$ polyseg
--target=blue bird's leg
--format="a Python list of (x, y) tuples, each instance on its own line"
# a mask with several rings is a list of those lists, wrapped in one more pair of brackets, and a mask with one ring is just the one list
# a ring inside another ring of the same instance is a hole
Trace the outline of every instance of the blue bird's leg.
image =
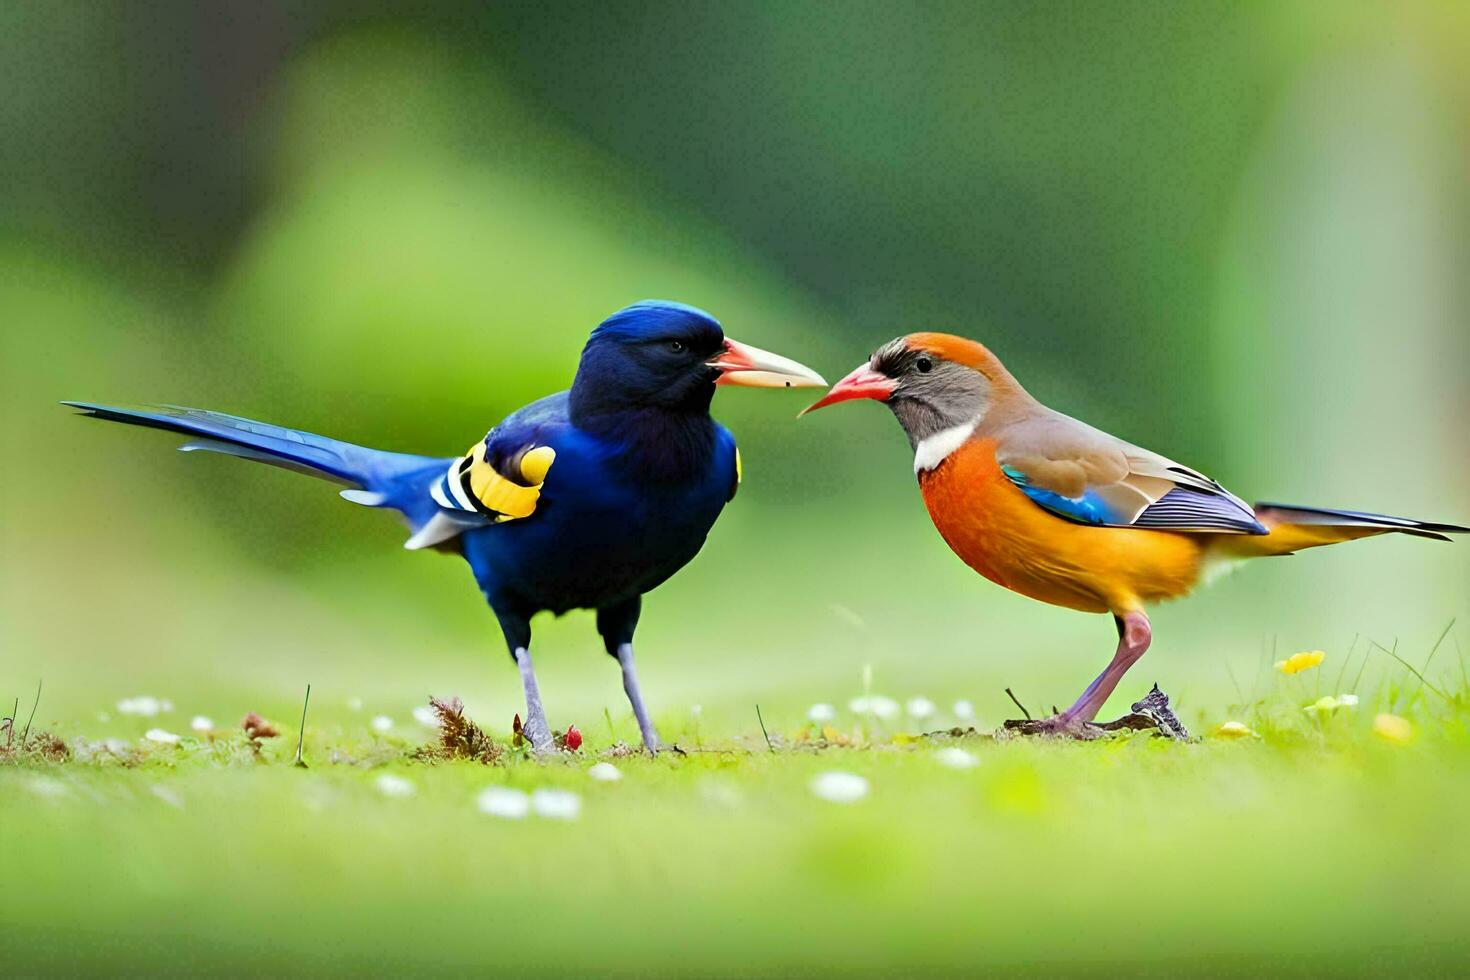
[(621, 668), (624, 689), (639, 726), (645, 748), (655, 756), (662, 746), (643, 699), (635, 665), (632, 641), (641, 610), (641, 598), (636, 596), (630, 600), (597, 610), (597, 627), (608, 653), (617, 659)]
[(523, 724), (523, 731), (537, 753), (554, 751), (554, 743), (542, 703), (529, 649), (531, 642), (531, 632), (529, 618), (504, 596), (486, 589), (486, 595), (501, 627), (506, 643), (519, 670), (523, 686), (526, 704), (526, 717)]
[(632, 643), (622, 643), (617, 648), (616, 655), (621, 667), (624, 689), (637, 720), (644, 745), (651, 754), (656, 755), (662, 746), (657, 733), (648, 713), (641, 692), (635, 667)]
[(554, 743), (542, 704), (529, 650), (524, 647), (519, 647), (514, 652), (515, 660), (520, 671), (526, 702), (527, 716), (522, 729), (537, 753), (553, 751)]

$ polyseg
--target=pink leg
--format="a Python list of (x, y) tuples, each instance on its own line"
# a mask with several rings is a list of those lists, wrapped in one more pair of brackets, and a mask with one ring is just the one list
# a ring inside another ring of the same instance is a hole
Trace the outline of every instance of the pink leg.
[(1151, 643), (1151, 626), (1145, 614), (1139, 610), (1125, 614), (1118, 619), (1119, 641), (1114, 657), (1108, 666), (1088, 687), (1074, 705), (1057, 717), (1056, 721), (1063, 727), (1092, 721), (1130, 667), (1145, 653)]

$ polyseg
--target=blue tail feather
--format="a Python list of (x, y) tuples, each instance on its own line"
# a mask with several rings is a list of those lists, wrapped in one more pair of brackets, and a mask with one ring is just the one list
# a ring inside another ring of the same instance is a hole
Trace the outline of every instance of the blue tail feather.
[[(376, 506), (392, 507), (404, 513), (415, 526), (429, 520), (437, 509), (428, 495), (427, 486), (452, 460), (375, 450), (323, 436), (217, 412), (175, 406), (117, 407), (84, 402), (64, 401), (90, 417), (177, 432), (193, 437), (180, 448), (185, 451), (208, 451), (232, 455), (287, 468), (378, 495)], [(372, 498), (349, 497), (363, 503)]]

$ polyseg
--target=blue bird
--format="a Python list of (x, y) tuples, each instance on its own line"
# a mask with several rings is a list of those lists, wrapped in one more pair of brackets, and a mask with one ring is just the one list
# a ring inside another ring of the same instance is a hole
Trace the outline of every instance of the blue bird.
[(170, 406), (135, 409), (66, 401), (92, 417), (184, 433), (191, 438), (180, 449), (218, 452), (281, 466), (347, 485), (340, 495), (358, 504), (399, 511), (412, 531), (405, 547), (462, 554), (498, 621), (522, 682), (526, 704), (525, 734), (539, 753), (554, 747), (531, 659), (531, 619), (537, 612), (592, 608), (605, 649), (620, 665), (625, 690), (647, 749), (655, 754), (661, 746), (640, 689), (632, 647), (643, 596), (692, 560), (740, 481), (740, 461), (733, 437), (708, 411), (717, 385), (821, 387), (822, 377), (799, 363), (726, 338), (719, 322), (702, 310), (673, 302), (644, 301), (620, 310), (592, 330), (570, 390), (547, 396), (509, 415), (461, 458), (439, 458), (381, 451), (220, 413)]

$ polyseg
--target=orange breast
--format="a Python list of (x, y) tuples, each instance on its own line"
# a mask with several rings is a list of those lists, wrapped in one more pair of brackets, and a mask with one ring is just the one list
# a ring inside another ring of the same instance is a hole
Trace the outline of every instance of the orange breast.
[(1094, 527), (1065, 520), (1039, 507), (1006, 477), (996, 460), (994, 441), (982, 439), (967, 443), (932, 470), (920, 474), (920, 487), (934, 524), (949, 545), (968, 565), (997, 584), (1041, 601), (1085, 611), (1123, 613), (1141, 608), (1142, 603), (1185, 595), (1198, 579), (1203, 542), (1189, 535), (1131, 528)]

